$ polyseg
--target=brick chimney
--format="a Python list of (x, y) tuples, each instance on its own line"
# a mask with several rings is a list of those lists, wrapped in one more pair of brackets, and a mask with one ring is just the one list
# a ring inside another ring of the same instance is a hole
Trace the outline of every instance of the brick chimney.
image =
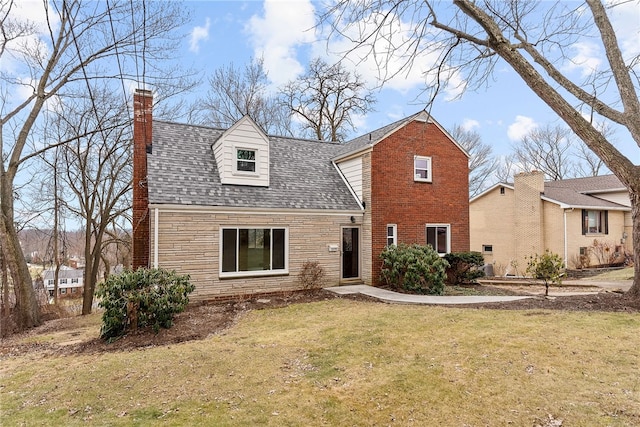
[(152, 108), (153, 96), (150, 90), (136, 89), (134, 93), (134, 127), (133, 172), (133, 243), (132, 268), (149, 267), (150, 243), (150, 234), (149, 203), (147, 181), (147, 153), (151, 153), (152, 141)]
[(543, 253), (545, 245), (543, 231), (543, 204), (541, 196), (544, 191), (544, 173), (539, 171), (532, 171), (518, 174), (514, 177), (515, 228), (515, 236), (516, 258), (518, 260), (520, 273), (524, 272), (526, 268), (526, 257)]

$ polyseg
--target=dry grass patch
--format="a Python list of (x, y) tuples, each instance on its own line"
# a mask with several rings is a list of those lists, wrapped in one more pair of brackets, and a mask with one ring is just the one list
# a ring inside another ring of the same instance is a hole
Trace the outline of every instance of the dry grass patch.
[(544, 425), (550, 420), (562, 420), (564, 426), (630, 426), (640, 424), (640, 319), (637, 314), (477, 310), (389, 305), (341, 300), (334, 300), (250, 312), (228, 332), (205, 340), (124, 352), (30, 358), (18, 356), (3, 359), (0, 380), (3, 425), (78, 425), (90, 422), (95, 425), (271, 425), (275, 426), (342, 425), (433, 425), (452, 426), (475, 425)]

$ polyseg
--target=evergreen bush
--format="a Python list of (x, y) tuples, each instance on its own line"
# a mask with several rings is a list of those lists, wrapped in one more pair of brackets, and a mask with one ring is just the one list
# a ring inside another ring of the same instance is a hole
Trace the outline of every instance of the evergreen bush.
[(102, 319), (101, 338), (110, 339), (122, 336), (128, 332), (139, 328), (150, 327), (157, 333), (161, 327), (168, 328), (172, 326), (174, 315), (184, 310), (188, 303), (188, 296), (196, 287), (189, 282), (189, 275), (179, 275), (175, 272), (162, 269), (150, 269), (140, 268), (134, 271), (126, 271), (120, 274), (109, 276), (105, 282), (99, 286), (96, 295), (100, 300), (98, 306), (104, 309)]
[(384, 249), (380, 256), (382, 260), (381, 281), (393, 289), (400, 289), (412, 293), (441, 295), (444, 291), (444, 284), (448, 262), (439, 256), (437, 252), (430, 246), (414, 244), (401, 244), (388, 246)]
[(453, 253), (447, 253), (444, 257), (449, 264), (447, 271), (447, 283), (450, 285), (458, 285), (475, 282), (476, 279), (480, 277), (484, 277), (484, 272), (481, 268), (484, 264), (484, 259), (481, 253), (477, 252), (457, 252)]

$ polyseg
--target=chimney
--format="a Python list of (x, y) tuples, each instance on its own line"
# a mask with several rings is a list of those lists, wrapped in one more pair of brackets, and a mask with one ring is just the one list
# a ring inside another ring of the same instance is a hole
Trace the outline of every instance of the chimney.
[(149, 267), (150, 245), (150, 234), (149, 203), (147, 181), (147, 154), (151, 153), (152, 141), (152, 108), (153, 96), (150, 90), (136, 89), (134, 93), (134, 124), (133, 129), (134, 133), (133, 166), (133, 229), (132, 244), (133, 248), (132, 267), (135, 271), (140, 267)]
[(528, 256), (544, 253), (543, 218), (543, 202), (541, 196), (544, 191), (544, 173), (539, 171), (532, 171), (518, 174), (514, 177), (515, 228), (515, 235), (516, 257), (520, 266), (520, 273), (524, 272), (527, 264), (526, 260)]

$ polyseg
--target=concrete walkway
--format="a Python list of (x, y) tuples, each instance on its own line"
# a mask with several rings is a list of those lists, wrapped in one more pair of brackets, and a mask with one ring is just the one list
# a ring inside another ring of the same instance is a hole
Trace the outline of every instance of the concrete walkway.
[(531, 298), (534, 296), (441, 296), (423, 295), (405, 294), (374, 287), (367, 285), (349, 285), (345, 286), (341, 286), (325, 288), (327, 290), (341, 295), (354, 294), (361, 294), (376, 298), (382, 301), (390, 303), (407, 304), (467, 304), (491, 302), (513, 301), (527, 298)]
[[(541, 295), (517, 296), (440, 296), (405, 294), (392, 291), (367, 285), (349, 285), (324, 288), (327, 290), (341, 295), (354, 294), (363, 294), (389, 303), (408, 304), (467, 304), (512, 301), (538, 297)], [(606, 282), (591, 280), (568, 280), (563, 282), (563, 285), (570, 286), (598, 287), (610, 290), (618, 289), (626, 292), (631, 286), (632, 280)], [(554, 292), (552, 288), (548, 296), (565, 296), (597, 294), (598, 290), (591, 292)]]

